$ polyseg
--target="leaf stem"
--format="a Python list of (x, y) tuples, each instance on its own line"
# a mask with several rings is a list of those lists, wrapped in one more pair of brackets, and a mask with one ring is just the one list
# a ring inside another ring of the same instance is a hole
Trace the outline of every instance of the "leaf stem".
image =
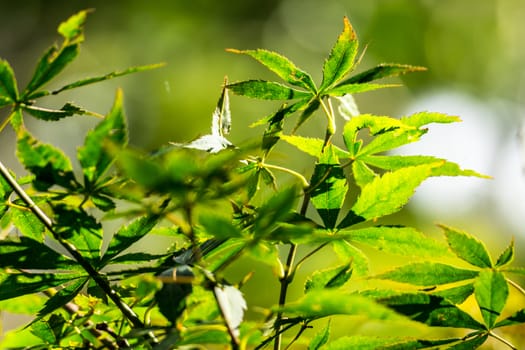
[(513, 286), (515, 288), (523, 295), (525, 296), (525, 289), (524, 289), (518, 284), (512, 280), (508, 278), (506, 278), (507, 282)]
[[(20, 186), (12, 176), (0, 160), (0, 171), (1, 175), (33, 213), (45, 226), (52, 235), (54, 239), (58, 241), (66, 250), (88, 274), (114, 303), (119, 308), (122, 313), (135, 328), (144, 328), (144, 325), (138, 316), (118, 295), (111, 287), (109, 283), (98, 272), (81, 254), (76, 247), (65, 240), (55, 231), (53, 222), (34, 202)], [(148, 334), (153, 342), (158, 342), (153, 335)]]
[(492, 337), (503, 343), (513, 350), (519, 350), (514, 345), (507, 340), (502, 337), (491, 331), (489, 331), (488, 334)]
[(305, 177), (301, 174), (293, 170), (283, 167), (280, 166), (263, 163), (262, 166), (271, 169), (277, 170), (288, 173), (289, 174), (296, 177), (300, 180), (303, 187), (304, 188), (308, 188), (309, 184)]

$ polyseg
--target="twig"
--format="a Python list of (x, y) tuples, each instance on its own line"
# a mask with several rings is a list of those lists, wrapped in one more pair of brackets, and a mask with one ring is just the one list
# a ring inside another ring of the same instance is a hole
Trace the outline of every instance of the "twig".
[[(75, 246), (65, 240), (55, 231), (53, 222), (34, 202), (24, 190), (20, 186), (12, 176), (0, 160), (0, 172), (2, 176), (16, 193), (35, 215), (45, 226), (54, 238), (74, 259), (88, 274), (104, 292), (115, 304), (132, 325), (135, 328), (144, 328), (144, 325), (138, 316), (118, 295), (109, 284), (82, 255)], [(153, 342), (158, 342), (152, 334), (148, 334)]]

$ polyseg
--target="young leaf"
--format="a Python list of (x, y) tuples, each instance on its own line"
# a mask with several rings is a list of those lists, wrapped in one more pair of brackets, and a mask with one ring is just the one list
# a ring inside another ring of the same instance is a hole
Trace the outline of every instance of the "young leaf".
[(366, 185), (374, 180), (377, 176), (375, 172), (366, 165), (366, 163), (360, 160), (356, 160), (352, 162), (352, 174), (357, 185), (362, 189)]
[(83, 146), (78, 149), (78, 158), (83, 170), (85, 180), (90, 184), (94, 184), (107, 170), (115, 159), (115, 155), (110, 154), (105, 148), (105, 145), (110, 144), (114, 146), (122, 147), (126, 145), (128, 140), (126, 125), (123, 109), (123, 100), (122, 91), (119, 89), (116, 94), (114, 103), (108, 115), (92, 130), (86, 136)]
[(20, 231), (23, 235), (38, 242), (43, 242), (45, 236), (46, 230), (45, 226), (35, 215), (35, 214), (28, 209), (25, 209), (17, 207), (11, 207), (10, 212), (11, 216), (10, 216), (13, 223)]
[(445, 284), (472, 279), (478, 276), (479, 272), (477, 271), (463, 269), (441, 263), (429, 262), (417, 262), (402, 266), (390, 271), (375, 276), (375, 278), (384, 279), (425, 287), (430, 286)]
[(427, 68), (421, 67), (408, 65), (388, 63), (384, 63), (351, 77), (339, 85), (352, 83), (353, 84), (361, 84), (380, 79), (390, 77), (402, 75), (411, 72), (421, 71), (425, 71)]
[(489, 270), (482, 270), (479, 274), (474, 283), (475, 296), (485, 323), (489, 329), (492, 329), (495, 324), (496, 319), (498, 318), (506, 303), (509, 293), (507, 282), (503, 274), (497, 271)]
[(468, 297), (474, 293), (474, 287), (473, 283), (469, 283), (464, 285), (450, 288), (430, 293), (433, 295), (439, 296), (444, 298), (456, 305), (463, 303)]
[(344, 20), (344, 27), (342, 32), (339, 36), (327, 59), (324, 64), (323, 71), (323, 80), (320, 89), (322, 91), (339, 81), (342, 78), (353, 68), (358, 46), (358, 41), (355, 33), (350, 23), (349, 19), (345, 15)]
[(405, 116), (400, 119), (401, 122), (407, 125), (419, 128), (424, 125), (432, 123), (449, 123), (458, 122), (462, 120), (456, 116), (452, 116), (437, 112), (419, 112), (413, 114), (409, 116)]
[(498, 258), (495, 266), (500, 267), (506, 266), (510, 264), (511, 264), (514, 259), (515, 252), (514, 245), (514, 239), (512, 239), (509, 245), (501, 254)]
[(318, 350), (324, 345), (327, 343), (330, 336), (330, 321), (328, 321), (327, 325), (319, 332), (314, 335), (309, 344), (307, 350)]
[(261, 49), (253, 50), (245, 50), (227, 49), (228, 52), (240, 54), (245, 54), (251, 56), (276, 74), (282, 79), (290, 84), (304, 88), (315, 93), (317, 90), (314, 82), (310, 75), (297, 67), (287, 58), (277, 53), (270, 51)]
[(311, 182), (311, 201), (321, 217), (326, 228), (333, 228), (335, 227), (339, 212), (343, 204), (348, 188), (346, 178), (343, 170), (335, 153), (333, 146), (330, 143), (324, 150), (315, 167)]
[(278, 309), (284, 312), (289, 313), (305, 318), (311, 318), (315, 319), (335, 315), (345, 315), (362, 316), (372, 320), (400, 321), (405, 319), (392, 311), (368, 298), (361, 296), (347, 293), (337, 290), (313, 290), (297, 301), (288, 303)]
[(434, 327), (443, 327), (466, 328), (481, 330), (486, 328), (474, 319), (468, 314), (441, 297), (422, 293), (402, 293), (385, 297), (381, 297), (376, 300), (379, 303), (385, 305), (399, 313), (408, 316), (413, 320)]
[(367, 256), (359, 249), (348, 242), (344, 240), (332, 240), (331, 243), (335, 253), (341, 260), (345, 261), (352, 260), (352, 264), (353, 270), (356, 276), (364, 276), (368, 275), (369, 271), (369, 261)]
[(83, 41), (83, 27), (85, 23), (87, 14), (93, 10), (83, 10), (71, 16), (65, 21), (60, 24), (58, 28), (58, 33), (62, 35), (67, 42), (72, 43), (79, 43)]
[(311, 96), (311, 93), (304, 92), (299, 90), (293, 89), (278, 83), (260, 80), (251, 80), (247, 81), (238, 82), (227, 85), (228, 89), (238, 95), (245, 96), (253, 98), (269, 100), (289, 100), (301, 98), (305, 98)]
[(126, 249), (149, 233), (161, 217), (158, 215), (147, 215), (137, 219), (127, 226), (122, 227), (114, 234), (104, 255), (99, 266), (103, 266), (109, 262), (115, 257)]
[(0, 59), (0, 107), (13, 103), (18, 100), (18, 90), (13, 70), (9, 64), (6, 60)]
[[(380, 177), (376, 177), (373, 181), (363, 186), (361, 193), (357, 200), (352, 207), (349, 215), (357, 216), (367, 220), (374, 219), (397, 212), (405, 205), (413, 194), (415, 190), (424, 180), (430, 176), (433, 168), (440, 165), (439, 163), (405, 168), (393, 172), (387, 173)], [(344, 228), (346, 223), (344, 219), (339, 227)]]
[(351, 277), (352, 273), (352, 263), (350, 263), (337, 267), (315, 272), (306, 280), (305, 287), (305, 293), (315, 290), (320, 290), (328, 288), (335, 288), (340, 287), (346, 283)]
[(443, 230), (446, 235), (447, 241), (452, 251), (461, 259), (475, 266), (483, 268), (492, 267), (493, 265), (492, 261), (485, 245), (479, 240), (473, 236), (465, 232), (443, 225), (439, 225)]
[(398, 87), (400, 85), (392, 84), (375, 84), (366, 83), (362, 84), (340, 84), (335, 87), (328, 89), (324, 93), (329, 96), (338, 97), (344, 96), (350, 94), (354, 94), (364, 92), (372, 91), (384, 88), (394, 87)]
[(18, 133), (17, 148), (17, 155), (25, 167), (35, 175), (35, 179), (33, 184), (38, 191), (45, 191), (54, 185), (58, 185), (67, 189), (75, 190), (79, 186), (75, 178), (70, 161), (60, 150), (48, 144), (44, 144), (35, 139), (28, 131), (22, 130)]
[[(281, 135), (280, 139), (294, 146), (298, 149), (308, 154), (317, 158), (321, 158), (322, 154), (324, 141), (322, 139), (305, 137), (293, 135)], [(336, 158), (349, 158), (349, 153), (334, 145), (330, 145), (335, 153)]]
[(435, 257), (443, 257), (450, 256), (446, 246), (430, 238), (413, 228), (407, 227), (377, 226), (339, 232), (337, 236), (342, 236), (351, 241), (368, 245), (378, 250), (397, 255), (404, 256)]
[(400, 146), (418, 141), (428, 130), (423, 129), (399, 129), (387, 132), (386, 132), (379, 135), (374, 138), (365, 146), (361, 148), (357, 154), (358, 157), (384, 152), (400, 147)]

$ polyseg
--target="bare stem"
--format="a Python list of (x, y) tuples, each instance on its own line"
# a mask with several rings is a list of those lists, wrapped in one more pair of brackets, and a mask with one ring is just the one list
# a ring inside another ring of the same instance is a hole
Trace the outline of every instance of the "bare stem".
[(515, 288), (523, 295), (525, 296), (525, 289), (524, 289), (518, 284), (512, 280), (508, 278), (507, 277), (507, 282), (513, 286)]
[[(0, 172), (2, 176), (38, 219), (44, 224), (55, 240), (57, 240), (75, 260), (89, 275), (120, 310), (122, 313), (135, 328), (144, 328), (144, 325), (137, 315), (118, 295), (111, 287), (109, 283), (98, 272), (81, 254), (76, 247), (65, 240), (55, 231), (53, 222), (34, 202), (20, 186), (12, 176), (0, 160)], [(150, 334), (150, 338), (155, 342), (157, 341), (154, 336)]]
[(510, 349), (515, 350), (519, 350), (514, 345), (507, 340), (502, 337), (491, 331), (488, 334), (492, 337), (503, 343), (509, 347)]

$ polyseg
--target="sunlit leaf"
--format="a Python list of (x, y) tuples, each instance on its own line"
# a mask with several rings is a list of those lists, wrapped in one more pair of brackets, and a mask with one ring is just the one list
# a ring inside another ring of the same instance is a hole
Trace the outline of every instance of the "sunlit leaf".
[(66, 326), (67, 322), (63, 316), (54, 314), (49, 319), (45, 320), (40, 320), (32, 324), (30, 329), (32, 333), (40, 338), (47, 344), (58, 344), (60, 339), (62, 336), (63, 330)]
[(220, 216), (216, 214), (207, 213), (199, 216), (199, 222), (204, 228), (206, 232), (214, 237), (221, 239), (225, 239), (235, 237), (242, 237), (242, 233), (240, 229), (232, 223), (232, 221)]
[(339, 102), (338, 111), (341, 116), (347, 121), (354, 117), (355, 117), (361, 114), (360, 113), (358, 107), (352, 94), (346, 94), (341, 97), (335, 97), (338, 102)]
[(83, 10), (71, 16), (65, 21), (60, 24), (58, 28), (58, 32), (64, 37), (67, 42), (77, 43), (83, 41), (83, 27), (85, 23), (87, 14), (93, 10)]
[(383, 84), (362, 83), (358, 84), (340, 84), (335, 87), (329, 89), (324, 92), (327, 95), (335, 97), (345, 96), (345, 95), (365, 92), (372, 91), (384, 88), (397, 87), (400, 85), (392, 84)]
[(488, 251), (483, 242), (468, 233), (443, 225), (439, 225), (443, 230), (451, 250), (461, 259), (475, 266), (483, 268), (492, 267), (493, 264)]
[(278, 309), (284, 312), (306, 318), (320, 318), (335, 315), (346, 315), (363, 316), (371, 320), (398, 321), (404, 320), (404, 318), (387, 308), (365, 297), (336, 290), (316, 290), (308, 293), (296, 302), (290, 302)]
[(472, 279), (478, 276), (479, 272), (460, 268), (445, 264), (433, 262), (416, 262), (398, 267), (393, 270), (375, 276), (375, 278), (384, 279), (420, 286), (432, 286)]
[(239, 336), (239, 329), (240, 325), (243, 320), (247, 305), (242, 293), (236, 288), (230, 285), (226, 285), (222, 286), (215, 286), (214, 291), (217, 302), (221, 310), (225, 323), (229, 325), (227, 326), (235, 332), (237, 337)]
[(308, 89), (310, 91), (315, 92), (316, 90), (315, 84), (310, 75), (297, 67), (287, 58), (277, 53), (263, 49), (251, 50), (244, 50), (228, 49), (229, 52), (249, 55), (278, 75), (282, 79), (290, 84)]
[[(431, 164), (404, 168), (390, 173), (386, 173), (380, 177), (377, 177), (363, 187), (360, 195), (352, 207), (350, 215), (354, 215), (362, 218), (368, 220), (377, 218), (397, 212), (405, 205), (413, 194), (415, 190), (424, 180), (430, 176), (433, 168), (438, 165)], [(339, 227), (345, 227), (344, 219)]]
[(292, 187), (281, 191), (276, 194), (260, 207), (255, 220), (253, 231), (255, 236), (263, 236), (269, 233), (268, 230), (285, 218), (290, 215), (291, 211), (296, 200), (296, 189)]
[(370, 142), (360, 149), (357, 155), (361, 157), (368, 155), (389, 151), (404, 145), (418, 141), (428, 130), (423, 129), (399, 129), (387, 132), (378, 135), (370, 141)]
[(327, 343), (330, 336), (330, 320), (325, 327), (320, 331), (315, 334), (312, 338), (308, 346), (308, 350), (318, 350), (324, 345)]
[(462, 121), (458, 116), (452, 116), (445, 114), (437, 112), (419, 112), (411, 115), (402, 117), (400, 120), (402, 123), (419, 128), (420, 127), (432, 123), (450, 123)]
[(352, 265), (354, 274), (358, 276), (364, 276), (368, 275), (369, 271), (369, 260), (366, 254), (361, 250), (344, 240), (332, 240), (331, 243), (335, 253), (341, 260), (345, 261), (352, 260)]
[(227, 81), (226, 78), (223, 87), (215, 109), (212, 115), (212, 121), (211, 134), (223, 136), (229, 134), (232, 124), (231, 112), (230, 108), (229, 97), (227, 86)]
[(343, 204), (348, 188), (346, 178), (343, 170), (339, 163), (339, 160), (331, 143), (323, 151), (316, 165), (310, 182), (312, 187), (311, 196), (311, 201), (322, 219), (324, 224), (327, 228), (331, 228), (335, 227), (339, 212)]
[(83, 288), (87, 281), (87, 277), (86, 279), (79, 279), (74, 281), (61, 289), (48, 299), (41, 310), (36, 314), (37, 318), (33, 322), (37, 321), (50, 313), (63, 306), (67, 303), (71, 301)]
[(353, 67), (358, 47), (358, 42), (356, 34), (353, 29), (348, 18), (345, 15), (344, 20), (344, 27), (342, 32), (339, 36), (329, 55), (324, 64), (323, 71), (323, 80), (319, 90), (323, 90), (337, 82), (347, 74)]
[(305, 293), (315, 290), (320, 290), (328, 288), (335, 288), (340, 287), (346, 283), (350, 279), (352, 275), (352, 264), (348, 262), (348, 264), (314, 272), (310, 277), (308, 277), (305, 283)]
[(500, 255), (497, 260), (496, 265), (496, 266), (501, 267), (506, 266), (512, 263), (514, 259), (515, 254), (514, 243), (514, 239), (512, 239), (509, 245)]
[(354, 83), (355, 84), (360, 84), (388, 77), (399, 76), (410, 72), (423, 71), (427, 68), (421, 67), (408, 65), (389, 63), (384, 63), (351, 77), (343, 82), (342, 84)]
[(474, 287), (473, 283), (469, 283), (464, 285), (450, 288), (430, 293), (444, 298), (457, 305), (463, 303), (468, 297), (474, 293)]
[(451, 343), (457, 341), (459, 338), (436, 340), (413, 339), (406, 337), (381, 337), (373, 336), (358, 335), (354, 336), (348, 336), (339, 338), (323, 347), (322, 350), (346, 350), (350, 349), (369, 350), (412, 350), (428, 348)]
[[(280, 138), (284, 141), (294, 146), (300, 150), (308, 154), (317, 158), (321, 157), (324, 141), (319, 138), (314, 138), (292, 135), (281, 135)], [(331, 145), (335, 153), (338, 158), (346, 158), (350, 155), (348, 154), (349, 153), (334, 145)]]
[(0, 107), (10, 104), (18, 100), (18, 89), (13, 70), (9, 64), (6, 60), (0, 59)]
[(478, 348), (485, 343), (488, 338), (488, 334), (483, 333), (476, 336), (472, 338), (467, 340), (463, 340), (459, 343), (455, 344), (448, 348), (450, 350), (473, 350)]
[(55, 121), (64, 118), (72, 116), (76, 114), (83, 114), (84, 110), (77, 108), (73, 108), (73, 105), (69, 104), (65, 104), (63, 108), (59, 110), (46, 108), (35, 106), (28, 105), (23, 108), (25, 111), (38, 119), (49, 121)]
[(43, 242), (45, 236), (46, 230), (45, 226), (35, 215), (29, 208), (25, 209), (17, 207), (13, 207), (10, 211), (11, 215), (10, 217), (13, 223), (21, 233), (25, 236), (34, 240), (38, 242)]
[(59, 286), (68, 283), (77, 279), (86, 277), (86, 273), (50, 273), (34, 274), (26, 273), (8, 274), (2, 273), (0, 276), (0, 300), (10, 299), (11, 298), (42, 291), (50, 288)]
[(385, 226), (377, 226), (351, 230), (342, 230), (338, 234), (353, 242), (365, 244), (378, 250), (393, 254), (404, 256), (435, 257), (443, 257), (450, 256), (446, 246), (411, 227)]
[(123, 100), (122, 91), (118, 90), (116, 94), (115, 101), (112, 108), (108, 114), (93, 130), (89, 131), (85, 139), (83, 146), (78, 149), (78, 158), (83, 170), (85, 179), (90, 183), (96, 182), (101, 175), (105, 173), (115, 158), (115, 155), (109, 153), (104, 146), (108, 144), (121, 147), (127, 144), (127, 135), (126, 124), (123, 109)]
[(127, 226), (122, 227), (113, 235), (101, 262), (102, 267), (116, 256), (149, 233), (161, 217), (158, 215), (147, 215), (137, 219)]
[(270, 100), (288, 100), (309, 97), (310, 93), (305, 92), (290, 88), (278, 83), (260, 80), (250, 80), (230, 84), (227, 86), (229, 90), (238, 95), (254, 98)]
[(492, 328), (504, 307), (506, 303), (509, 293), (507, 282), (503, 274), (497, 271), (489, 270), (482, 270), (479, 274), (474, 283), (475, 296), (483, 317), (488, 328)]
[(362, 188), (366, 185), (374, 180), (378, 175), (371, 169), (366, 165), (366, 163), (360, 160), (356, 160), (352, 162), (352, 174), (357, 185)]

